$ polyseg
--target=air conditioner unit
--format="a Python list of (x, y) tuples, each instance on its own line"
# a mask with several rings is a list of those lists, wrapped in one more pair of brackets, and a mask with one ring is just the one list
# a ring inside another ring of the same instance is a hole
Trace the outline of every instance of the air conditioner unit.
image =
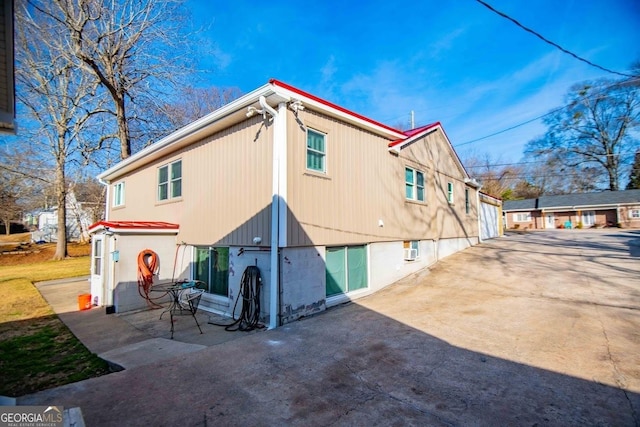
[(407, 260), (412, 261), (416, 259), (417, 257), (417, 249), (404, 249), (404, 259)]

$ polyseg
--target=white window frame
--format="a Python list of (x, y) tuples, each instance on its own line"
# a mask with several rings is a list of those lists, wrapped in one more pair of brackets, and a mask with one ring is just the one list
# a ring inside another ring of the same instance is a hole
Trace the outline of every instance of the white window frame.
[[(426, 190), (425, 173), (422, 171), (411, 167), (405, 166), (405, 196), (407, 200), (411, 200), (415, 201), (424, 202), (426, 198)], [(412, 171), (412, 182), (407, 181), (406, 176), (407, 171)], [(418, 177), (420, 174), (422, 177), (422, 185), (418, 185)], [(411, 195), (407, 194), (407, 190), (410, 186), (411, 190)], [(422, 197), (419, 197), (419, 190), (422, 190)]]
[(531, 220), (531, 212), (518, 212), (513, 214), (513, 221), (516, 222), (530, 222)]
[(115, 207), (123, 206), (125, 203), (125, 185), (124, 181), (120, 182), (119, 182), (114, 185), (113, 197), (113, 201), (112, 206)]
[[(158, 167), (157, 178), (157, 201), (166, 201), (174, 199), (178, 199), (182, 197), (182, 160), (180, 159)], [(181, 168), (181, 173), (179, 178), (171, 179), (173, 167), (179, 163)], [(167, 181), (160, 181), (161, 170), (165, 168), (167, 169)], [(174, 190), (174, 186), (179, 182), (180, 184), (180, 194), (176, 196), (173, 196)], [(166, 197), (164, 198), (161, 197), (161, 187), (166, 184)]]
[(453, 182), (447, 182), (447, 200), (449, 204), (453, 204), (454, 202), (454, 186)]
[[(306, 169), (313, 172), (327, 174), (327, 134), (319, 131), (315, 129), (307, 128), (306, 139), (306, 144), (305, 159)], [(322, 151), (309, 147), (309, 133), (313, 133), (322, 137), (323, 139), (324, 151)], [(321, 156), (322, 164), (322, 168), (320, 169), (313, 168), (309, 166), (308, 157), (310, 152)]]
[(420, 259), (420, 241), (416, 240), (411, 240), (413, 241), (404, 241), (403, 243), (403, 247), (406, 251), (406, 249), (416, 250), (416, 255), (415, 260)]
[(629, 209), (628, 213), (628, 217), (631, 219), (640, 219), (640, 209)]

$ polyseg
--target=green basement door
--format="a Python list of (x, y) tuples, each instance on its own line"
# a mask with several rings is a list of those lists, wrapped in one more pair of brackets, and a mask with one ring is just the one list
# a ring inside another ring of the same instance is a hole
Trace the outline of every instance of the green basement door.
[(350, 292), (368, 287), (367, 266), (367, 255), (366, 246), (351, 246), (347, 247), (330, 247), (326, 248), (326, 297)]

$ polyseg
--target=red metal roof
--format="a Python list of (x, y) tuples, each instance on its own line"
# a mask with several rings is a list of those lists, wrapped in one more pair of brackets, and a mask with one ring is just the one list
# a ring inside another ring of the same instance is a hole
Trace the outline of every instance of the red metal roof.
[(98, 221), (89, 227), (90, 231), (101, 227), (115, 230), (128, 229), (153, 230), (166, 230), (179, 229), (179, 225), (165, 222), (149, 221)]
[(403, 133), (403, 132), (381, 123), (359, 114), (332, 103), (309, 93), (282, 82), (276, 79), (270, 79), (269, 82), (270, 83), (283, 88), (291, 91), (303, 96), (311, 99), (332, 108), (344, 113), (365, 121), (372, 124), (386, 129), (396, 133)]

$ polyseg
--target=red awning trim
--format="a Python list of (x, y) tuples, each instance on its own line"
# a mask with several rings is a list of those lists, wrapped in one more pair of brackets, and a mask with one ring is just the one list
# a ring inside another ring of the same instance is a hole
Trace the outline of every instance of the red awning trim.
[(89, 227), (89, 233), (95, 233), (104, 230), (104, 231), (123, 232), (154, 232), (177, 233), (180, 225), (171, 223), (154, 221), (100, 221), (93, 224)]

